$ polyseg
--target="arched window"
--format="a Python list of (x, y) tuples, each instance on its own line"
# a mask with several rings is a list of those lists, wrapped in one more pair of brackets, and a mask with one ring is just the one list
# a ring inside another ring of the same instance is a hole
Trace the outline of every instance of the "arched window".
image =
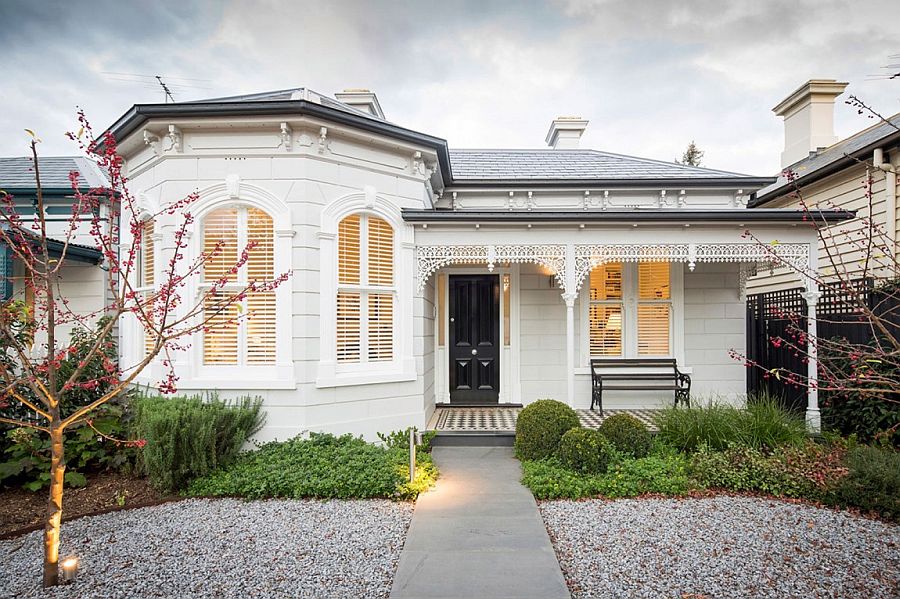
[[(274, 276), (274, 236), (273, 219), (265, 212), (254, 207), (234, 206), (215, 209), (203, 218), (203, 252), (211, 257), (204, 262), (203, 289), (207, 289), (216, 281), (227, 280), (220, 291), (205, 298), (204, 317), (208, 324), (203, 336), (202, 352), (204, 365), (270, 365), (276, 362), (276, 292), (272, 291), (247, 293), (242, 299), (226, 306), (224, 302), (243, 290), (249, 282), (271, 281)], [(246, 263), (235, 273), (231, 272), (248, 243), (254, 244)]]
[(381, 218), (366, 214), (352, 214), (342, 219), (338, 226), (338, 279), (336, 321), (336, 362), (344, 363), (386, 362), (394, 359), (394, 317), (396, 298), (396, 289), (394, 279), (394, 232), (390, 224)]

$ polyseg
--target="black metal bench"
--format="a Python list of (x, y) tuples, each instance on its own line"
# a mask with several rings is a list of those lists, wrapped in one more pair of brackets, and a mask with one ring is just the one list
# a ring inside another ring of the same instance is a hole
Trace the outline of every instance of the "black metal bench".
[[(674, 391), (674, 404), (677, 408), (680, 402), (690, 408), (690, 397), (691, 379), (690, 375), (679, 372), (675, 358), (613, 359), (594, 359), (590, 361), (592, 380), (592, 395), (591, 410), (597, 405), (602, 415), (603, 409), (603, 391)], [(608, 372), (614, 370), (619, 372)]]

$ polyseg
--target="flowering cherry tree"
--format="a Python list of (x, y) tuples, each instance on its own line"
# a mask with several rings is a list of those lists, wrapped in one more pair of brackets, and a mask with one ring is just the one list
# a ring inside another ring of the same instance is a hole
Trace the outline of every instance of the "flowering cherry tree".
[[(4, 300), (0, 310), (0, 424), (37, 430), (49, 437), (51, 450), (50, 485), (44, 530), (43, 586), (48, 587), (58, 583), (58, 556), (65, 470), (65, 436), (67, 429), (81, 423), (93, 427), (91, 419), (97, 408), (126, 391), (145, 367), (155, 360), (163, 366), (164, 375), (157, 385), (162, 393), (175, 393), (178, 379), (174, 367), (174, 354), (187, 348), (195, 334), (218, 328), (238, 326), (240, 320), (253, 318), (253, 313), (229, 309), (253, 293), (270, 292), (286, 280), (288, 273), (238, 284), (238, 276), (254, 249), (255, 242), (248, 243), (222, 277), (187, 297), (191, 279), (202, 275), (205, 263), (218, 257), (220, 265), (227, 241), (222, 240), (192, 259), (186, 254), (188, 232), (193, 222), (191, 207), (198, 197), (194, 194), (169, 203), (149, 218), (166, 217), (177, 222), (173, 234), (174, 248), (168, 251), (153, 290), (138, 292), (137, 272), (144, 228), (113, 137), (108, 131), (96, 139), (84, 114), (79, 112), (79, 131), (67, 135), (107, 177), (108, 185), (86, 190), (76, 171), (69, 174), (72, 190), (71, 215), (50, 234), (38, 158), (38, 139), (31, 131), (30, 147), (36, 186), (35, 218), (23, 218), (12, 195), (0, 190), (0, 241), (21, 267), (22, 292)], [(102, 265), (106, 273), (107, 299), (101, 311), (86, 313), (73, 310), (59, 283), (76, 239), (82, 244), (86, 236), (102, 256)], [(143, 358), (123, 370), (109, 348), (116, 325), (124, 319), (135, 319), (149, 338)], [(79, 346), (61, 339), (61, 327), (79, 330)], [(72, 405), (71, 396), (87, 392), (90, 399)], [(61, 368), (77, 352), (76, 367)], [(142, 447), (142, 439), (127, 442)]]
[[(898, 171), (891, 163), (859, 160), (866, 173), (860, 181), (865, 205), (854, 220), (839, 224), (827, 223), (822, 210), (840, 210), (839, 206), (829, 202), (812, 205), (795, 183), (797, 174), (787, 169), (782, 175), (795, 186), (790, 196), (805, 211), (807, 226), (815, 228), (819, 242), (819, 271), (798, 267), (782, 259), (772, 250), (769, 255), (773, 265), (794, 271), (807, 289), (806, 300), (815, 304), (822, 291), (827, 291), (830, 301), (837, 309), (810, 318), (808, 313), (776, 308), (770, 316), (789, 323), (783, 334), (770, 336), (768, 341), (775, 350), (792, 354), (804, 364), (817, 359), (816, 377), (811, 377), (809, 371), (795, 372), (785, 368), (772, 368), (758, 363), (737, 352), (733, 356), (745, 360), (748, 367), (764, 369), (764, 378), (773, 378), (788, 386), (824, 392), (826, 408), (845, 402), (857, 418), (873, 417), (862, 412), (874, 409), (880, 435), (890, 438), (900, 430), (900, 271), (895, 242), (873, 215), (877, 212), (873, 190), (876, 171), (882, 170), (889, 174), (888, 184), (892, 184)], [(852, 341), (841, 335), (831, 335), (827, 332), (850, 326), (863, 328), (865, 341)], [(900, 129), (854, 96), (847, 102), (872, 118), (877, 118), (895, 128)], [(763, 246), (769, 246), (747, 231), (745, 235)]]

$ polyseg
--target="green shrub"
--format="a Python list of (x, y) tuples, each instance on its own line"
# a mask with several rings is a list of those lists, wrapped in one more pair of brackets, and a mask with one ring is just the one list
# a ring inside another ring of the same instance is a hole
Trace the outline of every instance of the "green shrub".
[(836, 486), (836, 500), (843, 505), (857, 507), (867, 511), (874, 511), (886, 518), (894, 520), (900, 519), (900, 453), (894, 450), (863, 446), (852, 448), (848, 453), (846, 463), (849, 470), (847, 476), (840, 480)]
[(572, 470), (584, 473), (597, 474), (605, 472), (614, 454), (614, 447), (610, 441), (596, 430), (583, 428), (572, 428), (563, 434), (560, 440), (557, 455), (562, 464)]
[(800, 446), (784, 446), (770, 452), (747, 446), (734, 446), (724, 451), (712, 451), (704, 447), (691, 457), (691, 471), (700, 486), (738, 491), (762, 492), (777, 496), (801, 498), (817, 501), (829, 501), (833, 494), (834, 487), (845, 475), (847, 470), (844, 464), (845, 449), (838, 445), (824, 445), (809, 441)]
[(618, 451), (639, 458), (644, 457), (649, 453), (652, 441), (652, 437), (644, 424), (632, 415), (625, 413), (621, 413), (609, 417), (603, 421), (599, 428), (599, 432), (609, 439)]
[(133, 437), (145, 440), (146, 444), (138, 456), (138, 470), (148, 476), (152, 485), (162, 492), (174, 492), (184, 488), (194, 478), (208, 473), (233, 461), (243, 445), (263, 425), (262, 399), (245, 397), (234, 402), (221, 401), (215, 398), (150, 396), (134, 399)]
[[(414, 427), (409, 427), (408, 429), (393, 431), (389, 433), (377, 433), (379, 440), (383, 443), (385, 447), (392, 449), (401, 449), (408, 450), (409, 444), (409, 433), (411, 429), (416, 433), (418, 429)], [(431, 442), (437, 433), (437, 431), (425, 431), (420, 434), (421, 442), (416, 445), (417, 451), (431, 452)]]
[(525, 407), (520, 413), (517, 419), (515, 445), (516, 455), (522, 460), (534, 460), (551, 456), (556, 453), (560, 440), (566, 431), (581, 426), (578, 417), (575, 411), (564, 403), (548, 399), (542, 399), (534, 402)]
[(600, 496), (610, 498), (631, 497), (649, 493), (672, 495), (683, 495), (691, 491), (691, 482), (688, 473), (687, 460), (681, 453), (655, 454), (639, 459), (625, 459), (612, 463), (605, 474), (595, 475), (583, 474), (567, 468), (557, 459), (550, 459), (523, 462), (524, 477), (522, 481), (531, 491), (537, 499), (577, 499)]
[(373, 498), (377, 497), (398, 498), (414, 497), (433, 483), (438, 474), (427, 452), (417, 452), (416, 480), (409, 483), (409, 453), (401, 448), (390, 448), (369, 443), (349, 435), (337, 437), (329, 434), (312, 434), (309, 439), (296, 438), (285, 442), (273, 442), (262, 445), (258, 450), (242, 453), (233, 464), (193, 481), (188, 488), (188, 494), (196, 496), (236, 496), (252, 499), (275, 498)]
[(692, 452), (703, 446), (713, 450), (723, 450), (733, 445), (772, 449), (782, 445), (800, 445), (806, 437), (805, 423), (802, 417), (785, 410), (774, 400), (768, 398), (750, 399), (745, 409), (722, 403), (712, 403), (706, 407), (678, 408), (668, 408), (660, 412), (656, 418), (660, 440), (682, 451)]

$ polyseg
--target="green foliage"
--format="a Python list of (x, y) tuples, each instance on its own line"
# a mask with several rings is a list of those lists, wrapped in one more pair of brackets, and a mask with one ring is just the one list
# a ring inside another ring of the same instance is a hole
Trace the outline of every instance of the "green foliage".
[[(855, 380), (853, 387), (857, 390), (824, 391), (820, 393), (823, 427), (836, 430), (846, 436), (855, 435), (862, 441), (868, 443), (882, 438), (894, 446), (900, 446), (900, 404), (890, 401), (881, 393), (862, 393), (858, 389), (878, 389), (893, 380), (893, 389), (900, 387), (900, 371), (887, 361), (878, 359), (879, 353), (875, 346), (875, 341), (870, 341), (868, 349), (862, 348), (851, 357), (847, 355), (833, 356), (823, 354), (820, 358), (840, 380)], [(873, 378), (881, 382), (867, 382)]]
[[(94, 411), (91, 421), (94, 429), (84, 422), (79, 422), (68, 429), (65, 434), (66, 469), (65, 484), (78, 488), (87, 484), (85, 473), (111, 469), (116, 470), (129, 470), (134, 462), (137, 450), (124, 443), (118, 443), (99, 435), (96, 430), (113, 439), (125, 439), (127, 424), (126, 409), (123, 404), (115, 401), (100, 406)], [(48, 434), (30, 428), (7, 430), (4, 434), (6, 441), (0, 454), (0, 483), (6, 486), (19, 485), (28, 490), (36, 491), (50, 484), (50, 442)]]
[(598, 431), (608, 438), (618, 451), (639, 458), (646, 456), (650, 450), (652, 439), (650, 434), (645, 425), (631, 414), (622, 413), (611, 416), (603, 421)]
[(868, 511), (873, 511), (888, 519), (895, 520), (900, 519), (900, 453), (895, 450), (863, 446), (850, 449), (846, 462), (849, 469), (849, 474), (838, 482), (835, 495), (836, 501), (843, 505), (856, 507)]
[(640, 459), (627, 458), (612, 463), (605, 474), (587, 475), (570, 470), (555, 458), (523, 462), (524, 477), (522, 481), (538, 499), (577, 499), (600, 496), (610, 498), (631, 497), (649, 493), (673, 495), (684, 495), (692, 488), (687, 472), (687, 459), (682, 455), (674, 452), (666, 453), (655, 453)]
[[(409, 444), (409, 436), (410, 430), (415, 432), (419, 430), (414, 427), (409, 427), (408, 429), (393, 431), (389, 433), (377, 433), (379, 440), (387, 447), (391, 449), (401, 449), (408, 450)], [(421, 438), (421, 442), (416, 445), (417, 451), (431, 452), (431, 441), (437, 433), (436, 431), (425, 431), (420, 434)]]
[(139, 455), (138, 470), (149, 477), (151, 484), (161, 492), (173, 492), (183, 489), (193, 478), (204, 475), (231, 463), (249, 438), (263, 426), (262, 398), (244, 397), (234, 402), (222, 401), (215, 398), (147, 396), (135, 399), (132, 437), (145, 440), (146, 444)]
[(666, 408), (656, 417), (660, 440), (682, 451), (695, 451), (702, 445), (714, 450), (723, 450), (733, 445), (742, 445), (755, 448), (773, 448), (783, 444), (800, 445), (806, 437), (805, 424), (802, 418), (781, 408), (778, 402), (767, 397), (749, 400), (746, 409), (740, 409), (728, 404), (714, 402), (706, 406), (687, 408)]
[(377, 497), (398, 498), (414, 497), (432, 485), (437, 476), (437, 471), (428, 452), (417, 452), (416, 481), (409, 482), (409, 453), (402, 448), (379, 446), (349, 435), (312, 434), (309, 439), (295, 438), (285, 442), (272, 442), (263, 445), (254, 451), (242, 453), (232, 465), (195, 480), (189, 485), (187, 493), (194, 496), (236, 496), (251, 499), (276, 498), (373, 498)]
[(555, 454), (563, 434), (569, 430), (581, 426), (575, 411), (564, 403), (549, 399), (541, 399), (530, 404), (521, 411), (518, 417), (516, 427), (515, 450), (518, 457), (524, 460), (533, 460), (548, 457)]
[(838, 446), (822, 445), (809, 441), (801, 446), (786, 446), (769, 453), (749, 446), (734, 446), (722, 451), (715, 451), (703, 447), (691, 457), (691, 472), (700, 486), (738, 491), (761, 492), (777, 496), (803, 498), (819, 501), (829, 500), (834, 486), (847, 472), (843, 464), (844, 449)]
[(591, 474), (597, 474), (605, 472), (615, 452), (614, 447), (610, 441), (596, 430), (583, 428), (572, 428), (563, 434), (559, 443), (557, 455), (561, 463), (571, 470)]

